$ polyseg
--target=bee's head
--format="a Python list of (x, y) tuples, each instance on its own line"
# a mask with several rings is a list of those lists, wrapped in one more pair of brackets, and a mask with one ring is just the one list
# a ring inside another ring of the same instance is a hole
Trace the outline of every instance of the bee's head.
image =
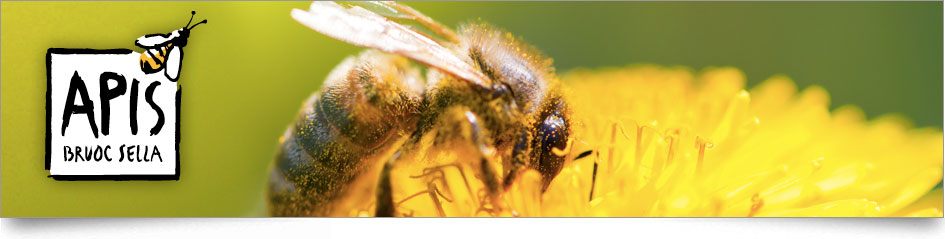
[(460, 29), (463, 38), (460, 49), (466, 51), (470, 60), (492, 83), (484, 95), (491, 105), (498, 105), (500, 109), (511, 109), (512, 114), (503, 114), (501, 110), (492, 111), (495, 115), (512, 117), (504, 119), (496, 117), (496, 121), (505, 122), (505, 126), (519, 127), (520, 130), (496, 131), (498, 141), (517, 142), (513, 146), (513, 155), (518, 150), (531, 149), (529, 167), (538, 171), (542, 176), (542, 190), (544, 191), (564, 166), (565, 157), (555, 153), (554, 149), (562, 150), (566, 149), (570, 135), (568, 109), (557, 89), (554, 71), (550, 59), (543, 56), (536, 50), (511, 34), (496, 29), (484, 24), (472, 24)]
[(548, 89), (552, 87), (548, 77), (554, 77), (550, 61), (545, 58), (536, 50), (511, 34), (482, 23), (466, 24), (460, 28), (459, 52), (465, 53), (471, 65), (482, 73), (490, 84), (480, 89), (480, 96), (489, 107), (482, 113), (486, 119), (495, 119), (496, 125), (494, 133), (509, 132), (508, 135), (494, 135), (499, 141), (512, 142), (518, 131), (527, 125), (531, 125), (548, 97)]
[(177, 43), (180, 47), (186, 46), (189, 35), (191, 30), (198, 25), (207, 23), (207, 20), (205, 19), (193, 25), (190, 25), (192, 21), (196, 11), (192, 11), (192, 15), (190, 19), (186, 25), (182, 28), (175, 31), (180, 35), (177, 39), (176, 37)]
[(473, 65), (479, 69), (492, 83), (486, 97), (505, 102), (513, 109), (527, 115), (536, 112), (545, 96), (546, 89), (550, 87), (546, 78), (553, 77), (553, 69), (549, 61), (536, 50), (511, 34), (491, 27), (485, 24), (480, 23), (465, 26), (461, 28), (461, 34), (465, 39), (462, 43), (461, 49), (465, 50)]

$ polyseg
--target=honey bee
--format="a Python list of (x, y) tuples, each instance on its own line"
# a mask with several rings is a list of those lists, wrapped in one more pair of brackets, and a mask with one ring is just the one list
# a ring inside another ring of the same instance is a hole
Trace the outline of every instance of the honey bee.
[[(503, 210), (500, 199), (513, 180), (532, 169), (541, 175), (541, 191), (545, 190), (564, 165), (571, 143), (571, 114), (550, 60), (510, 34), (483, 23), (473, 23), (462, 26), (456, 33), (406, 5), (390, 2), (333, 3), (315, 1), (308, 10), (292, 9), (291, 16), (299, 23), (329, 37), (369, 49), (345, 60), (329, 74), (320, 91), (304, 102), (296, 121), (283, 135), (270, 175), (268, 190), (268, 210), (272, 216), (320, 216), (345, 215), (339, 211), (345, 194), (355, 191), (373, 191), (371, 199), (358, 198), (346, 200), (373, 201), (373, 216), (404, 216), (397, 205), (410, 197), (394, 198), (393, 188), (398, 187), (390, 177), (401, 161), (418, 160), (429, 165), (424, 174), (433, 174), (445, 167), (469, 168), (482, 185), (482, 208), (494, 212)], [(456, 162), (438, 162), (427, 157), (430, 152), (458, 151)], [(447, 197), (435, 182), (430, 182), (428, 192), (435, 202)], [(356, 181), (367, 182), (368, 187), (352, 187)], [(446, 216), (440, 207), (440, 216)]]
[(140, 66), (143, 72), (147, 74), (152, 74), (164, 70), (165, 76), (173, 82), (176, 82), (179, 76), (183, 54), (182, 48), (187, 45), (187, 40), (192, 29), (198, 25), (207, 23), (206, 19), (190, 26), (196, 11), (192, 11), (192, 16), (185, 26), (179, 29), (166, 34), (149, 34), (138, 38), (134, 43), (146, 51), (140, 55)]

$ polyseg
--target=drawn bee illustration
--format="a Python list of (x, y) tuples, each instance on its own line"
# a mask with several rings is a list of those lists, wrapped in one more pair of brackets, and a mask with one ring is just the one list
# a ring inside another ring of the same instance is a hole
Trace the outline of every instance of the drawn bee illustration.
[(192, 11), (192, 16), (186, 25), (182, 28), (166, 34), (149, 34), (138, 38), (135, 42), (136, 45), (146, 50), (140, 57), (140, 64), (142, 71), (148, 74), (152, 74), (164, 70), (164, 75), (173, 82), (176, 82), (179, 76), (183, 54), (182, 48), (187, 45), (187, 40), (192, 29), (198, 25), (207, 23), (206, 19), (190, 26), (196, 11)]
[[(406, 161), (429, 165), (419, 177), (441, 174), (445, 168), (457, 167), (465, 180), (477, 180), (483, 186), (477, 196), (482, 210), (493, 214), (504, 209), (499, 199), (513, 181), (528, 170), (540, 173), (543, 192), (560, 171), (570, 150), (571, 114), (550, 60), (509, 34), (483, 23), (467, 24), (455, 32), (407, 6), (391, 2), (355, 2), (349, 3), (313, 2), (308, 11), (293, 8), (290, 15), (299, 23), (327, 36), (358, 46), (372, 48), (345, 60), (329, 74), (320, 91), (304, 102), (296, 122), (281, 136), (279, 149), (271, 170), (268, 192), (269, 213), (274, 216), (322, 216), (345, 215), (339, 208), (357, 201), (372, 201), (374, 216), (398, 216), (411, 215), (398, 209), (399, 203), (427, 192), (437, 204), (442, 199), (449, 200), (447, 185), (430, 178), (428, 190), (408, 197), (395, 198), (393, 188), (398, 187), (390, 176)], [(441, 162), (427, 156), (447, 151), (461, 155), (451, 162)], [(372, 198), (345, 198), (345, 193), (371, 191)], [(438, 208), (440, 216), (447, 216), (439, 205), (432, 205)], [(421, 67), (412, 61), (427, 67), (424, 77)]]

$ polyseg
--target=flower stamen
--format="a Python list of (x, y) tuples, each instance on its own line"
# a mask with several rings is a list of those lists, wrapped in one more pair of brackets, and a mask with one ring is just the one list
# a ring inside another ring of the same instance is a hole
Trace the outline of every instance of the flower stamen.
[(706, 147), (710, 148), (713, 146), (712, 143), (701, 137), (697, 136), (696, 139), (696, 145), (699, 149), (698, 154), (697, 168), (697, 172), (701, 172), (702, 168), (703, 168), (705, 151)]
[(760, 197), (759, 193), (755, 193), (752, 197), (751, 199), (752, 203), (751, 208), (749, 212), (748, 217), (752, 217), (757, 214), (757, 213), (764, 205), (764, 199)]
[(610, 142), (608, 156), (608, 170), (613, 170), (613, 155), (615, 150), (616, 136), (617, 126), (617, 122), (613, 122), (615, 123), (612, 123), (611, 132)]
[(597, 160), (595, 160), (593, 165), (592, 178), (590, 189), (589, 201), (591, 201), (595, 198), (593, 196), (594, 194), (594, 190), (596, 182), (596, 177), (598, 169), (598, 164)]

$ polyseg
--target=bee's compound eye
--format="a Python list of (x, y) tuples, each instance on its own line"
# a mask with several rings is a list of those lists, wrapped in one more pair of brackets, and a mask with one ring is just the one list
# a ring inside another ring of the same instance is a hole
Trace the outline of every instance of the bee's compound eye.
[(545, 119), (540, 126), (538, 138), (541, 140), (542, 149), (550, 152), (552, 148), (564, 149), (566, 147), (567, 135), (567, 130), (564, 119), (556, 114), (552, 114), (545, 118)]
[(554, 147), (560, 150), (567, 148), (568, 131), (566, 121), (556, 113), (553, 113), (545, 118), (539, 126), (537, 138), (540, 144), (539, 166), (538, 168), (543, 178), (543, 189), (547, 187), (551, 181), (560, 171), (563, 166), (565, 157), (557, 155), (553, 151)]
[(504, 95), (511, 95), (511, 91), (507, 84), (503, 83), (499, 84), (494, 84), (492, 87), (492, 98), (494, 99), (502, 97)]

